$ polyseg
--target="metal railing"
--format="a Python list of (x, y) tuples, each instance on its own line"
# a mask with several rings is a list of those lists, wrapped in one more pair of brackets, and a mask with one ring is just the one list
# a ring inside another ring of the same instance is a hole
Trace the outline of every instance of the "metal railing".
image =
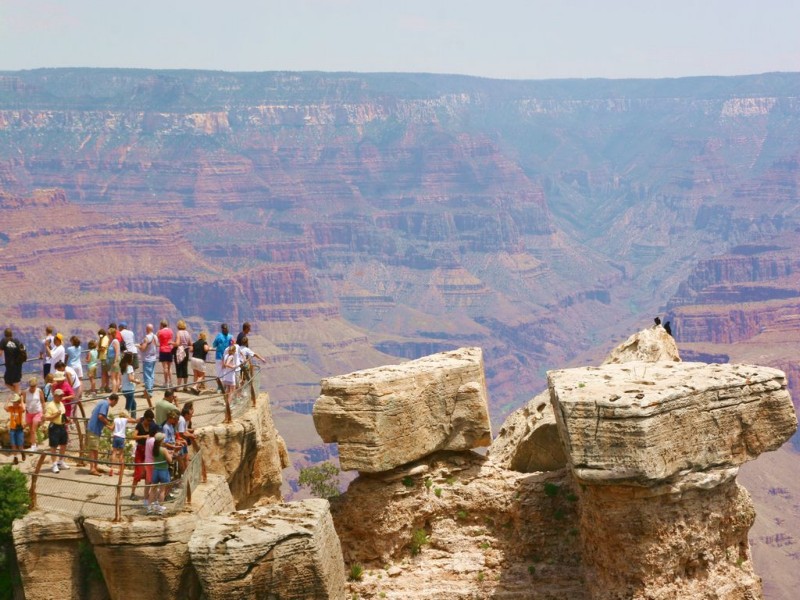
[[(93, 460), (72, 455), (60, 455), (49, 452), (34, 452), (38, 459), (31, 476), (29, 489), (31, 509), (89, 518), (110, 518), (117, 523), (124, 518), (146, 514), (144, 504), (138, 499), (131, 499), (133, 484), (130, 469), (151, 466), (155, 463), (116, 462), (105, 460)], [(197, 447), (181, 476), (167, 484), (154, 485), (143, 483), (135, 487), (144, 492), (145, 498), (153, 488), (165, 485), (172, 498), (164, 504), (166, 514), (174, 514), (181, 511), (185, 505), (190, 504), (192, 491), (201, 483), (206, 481), (205, 470), (202, 463), (202, 451)], [(79, 460), (117, 471), (113, 477), (89, 476), (77, 468)], [(48, 456), (53, 460), (63, 460), (72, 461), (72, 469), (50, 474), (44, 465)]]

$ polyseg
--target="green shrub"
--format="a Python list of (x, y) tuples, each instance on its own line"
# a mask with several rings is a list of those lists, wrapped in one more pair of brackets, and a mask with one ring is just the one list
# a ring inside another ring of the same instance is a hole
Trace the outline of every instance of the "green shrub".
[(12, 539), (11, 533), (13, 521), (24, 516), (30, 508), (30, 498), (27, 487), (27, 479), (25, 475), (10, 465), (5, 465), (0, 470), (0, 545), (10, 543)]
[(354, 563), (350, 565), (350, 570), (348, 578), (351, 581), (361, 581), (363, 577), (364, 571), (363, 566), (359, 563)]
[(424, 484), (427, 489), (429, 489), (432, 487), (433, 483), (432, 479), (429, 477), (428, 477), (424, 480)]
[(420, 553), (423, 546), (430, 544), (430, 537), (425, 529), (420, 528), (413, 531), (410, 549), (412, 555), (416, 555)]
[(549, 482), (544, 484), (544, 490), (545, 494), (549, 497), (554, 497), (558, 494), (560, 487), (557, 485)]
[(536, 570), (535, 566), (531, 564), (531, 565), (528, 566), (528, 572), (531, 576), (535, 575)]
[(458, 520), (466, 520), (469, 516), (467, 511), (462, 509), (463, 510), (459, 510), (456, 514), (456, 516)]
[(316, 465), (300, 469), (298, 482), (301, 486), (309, 488), (313, 495), (320, 498), (329, 498), (339, 495), (339, 468), (331, 462), (324, 462)]
[(409, 488), (414, 487), (414, 481), (412, 477), (410, 476), (405, 476), (402, 480), (402, 484), (407, 487)]
[(437, 497), (441, 497), (442, 493), (442, 489), (438, 487), (437, 487), (435, 488), (434, 489), (434, 493), (436, 496)]

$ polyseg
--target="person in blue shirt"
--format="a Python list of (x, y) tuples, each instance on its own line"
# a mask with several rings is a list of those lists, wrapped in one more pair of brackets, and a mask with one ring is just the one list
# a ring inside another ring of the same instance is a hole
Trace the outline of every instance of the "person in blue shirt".
[(218, 384), (222, 392), (221, 380), (223, 373), (223, 357), (225, 352), (230, 345), (233, 339), (229, 332), (227, 323), (222, 323), (220, 327), (220, 331), (215, 338), (212, 345), (215, 351), (216, 372)]
[(99, 442), (103, 432), (104, 428), (113, 429), (112, 421), (108, 418), (108, 414), (110, 407), (115, 407), (118, 401), (118, 394), (112, 393), (108, 398), (98, 401), (93, 410), (87, 424), (87, 448), (90, 460), (89, 471), (92, 475), (101, 475), (97, 462), (99, 454)]

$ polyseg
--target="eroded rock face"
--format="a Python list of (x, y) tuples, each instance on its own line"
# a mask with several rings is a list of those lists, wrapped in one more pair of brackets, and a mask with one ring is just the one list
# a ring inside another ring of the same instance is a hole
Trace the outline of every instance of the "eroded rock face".
[(509, 415), (489, 450), (489, 458), (499, 466), (524, 473), (558, 470), (566, 467), (566, 458), (550, 400), (550, 393), (546, 390), (535, 397), (525, 406)]
[(638, 361), (652, 362), (667, 361), (680, 362), (681, 358), (674, 338), (660, 324), (650, 328), (644, 329), (632, 335), (624, 342), (613, 349), (603, 364), (614, 364)]
[(325, 442), (338, 442), (341, 469), (372, 473), (384, 471), (423, 457), (437, 450), (465, 450), (490, 444), (491, 434), (481, 348), (463, 348), (458, 350), (436, 354), (406, 363), (375, 368), (323, 380), (321, 394), (315, 404), (313, 412), (315, 427)]
[(570, 469), (579, 482), (581, 537), (586, 580), (591, 597), (597, 600), (635, 599), (664, 600), (679, 598), (726, 600), (750, 600), (762, 598), (760, 580), (753, 571), (747, 535), (755, 516), (748, 493), (734, 481), (740, 465), (782, 445), (796, 431), (797, 421), (782, 371), (750, 365), (721, 365), (630, 362), (625, 364), (548, 372), (549, 387), (558, 425), (566, 446)]
[(547, 374), (557, 420), (574, 474), (582, 482), (654, 486), (673, 478), (714, 468), (734, 467), (753, 459), (763, 452), (777, 449), (796, 432), (797, 420), (783, 373), (776, 369), (751, 365), (710, 365), (702, 363), (633, 363), (552, 371)]
[(253, 509), (207, 519), (200, 523), (191, 538), (188, 548), (206, 598), (284, 598), (316, 600), (343, 599), (345, 581), (343, 560), (338, 538), (334, 529), (327, 501), (315, 499)]
[(282, 469), (289, 465), (285, 443), (275, 428), (271, 413), (269, 395), (260, 394), (254, 407), (229, 425), (220, 424), (197, 428), (195, 433), (204, 453), (204, 459), (208, 472), (225, 476), (238, 508), (250, 506), (257, 500), (265, 501), (269, 499), (276, 502), (281, 500)]

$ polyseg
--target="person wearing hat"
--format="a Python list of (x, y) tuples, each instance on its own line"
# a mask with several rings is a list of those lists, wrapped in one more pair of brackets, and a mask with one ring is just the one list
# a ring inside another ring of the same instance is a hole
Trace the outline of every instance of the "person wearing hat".
[(29, 451), (34, 452), (38, 450), (37, 443), (36, 434), (42, 419), (45, 400), (45, 395), (42, 389), (38, 387), (38, 379), (34, 376), (28, 380), (29, 388), (23, 392), (25, 399), (25, 410), (26, 416), (25, 420), (29, 430)]
[(172, 453), (162, 446), (166, 436), (163, 432), (155, 433), (152, 451), (153, 459), (153, 467), (150, 491), (150, 502), (147, 510), (147, 514), (153, 514), (164, 515), (165, 509), (162, 504), (166, 495), (170, 482), (169, 465), (173, 462)]
[(50, 374), (52, 376), (53, 380), (51, 388), (51, 394), (54, 394), (56, 390), (62, 390), (62, 396), (61, 401), (65, 409), (67, 417), (71, 417), (73, 409), (74, 391), (70, 383), (67, 379), (65, 371), (60, 371), (53, 369)]
[(52, 347), (45, 347), (47, 359), (51, 366), (51, 371), (55, 369), (56, 363), (65, 361), (66, 353), (63, 343), (63, 336), (61, 333), (57, 333), (54, 337)]
[[(24, 448), (24, 409), (21, 396), (15, 393), (12, 397), (10, 402), (6, 404), (5, 409), (9, 414), (9, 431), (12, 454), (19, 452), (21, 460), (25, 461)], [(18, 460), (15, 455), (13, 459), (14, 464), (18, 464)]]
[(58, 388), (53, 391), (53, 402), (48, 402), (45, 411), (44, 421), (49, 422), (48, 433), (50, 451), (53, 453), (53, 464), (52, 469), (53, 473), (59, 473), (60, 469), (66, 470), (70, 468), (64, 461), (64, 456), (68, 439), (66, 424), (67, 423), (66, 408), (63, 401), (64, 393), (62, 389)]

